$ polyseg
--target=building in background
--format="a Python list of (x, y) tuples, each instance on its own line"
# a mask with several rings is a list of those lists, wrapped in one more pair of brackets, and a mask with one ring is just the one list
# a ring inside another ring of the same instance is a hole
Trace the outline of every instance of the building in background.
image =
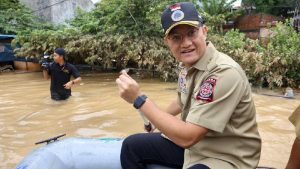
[(10, 43), (11, 43), (12, 39), (16, 38), (15, 37), (15, 35), (4, 35), (0, 34), (0, 72), (10, 71), (14, 70), (13, 65), (13, 61), (15, 60), (15, 56), (14, 55), (13, 50)]
[(38, 16), (45, 21), (47, 21), (57, 25), (62, 24), (66, 21), (71, 19), (75, 17), (76, 9), (79, 8), (85, 11), (91, 11), (94, 7), (94, 3), (90, 0), (20, 0), (21, 4), (22, 3), (29, 8)]
[(272, 32), (269, 27), (274, 27), (279, 21), (283, 21), (285, 19), (283, 18), (272, 15), (263, 13), (256, 13), (258, 14), (253, 14), (245, 15), (238, 17), (235, 22), (235, 28), (239, 29), (241, 33), (242, 32), (246, 34), (246, 36), (252, 39), (259, 39), (262, 43), (266, 44), (271, 37), (272, 36)]

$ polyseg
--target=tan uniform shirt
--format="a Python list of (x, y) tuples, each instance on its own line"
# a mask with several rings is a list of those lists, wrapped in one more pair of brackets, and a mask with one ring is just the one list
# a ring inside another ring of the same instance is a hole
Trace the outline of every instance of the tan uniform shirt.
[(209, 131), (204, 138), (190, 148), (185, 150), (184, 161), (184, 169), (200, 163), (206, 165), (213, 169), (254, 169), (258, 164), (260, 156), (261, 146), (261, 140), (258, 132), (256, 120), (256, 112), (253, 100), (251, 94), (251, 89), (247, 78), (241, 67), (233, 60), (228, 56), (217, 51), (213, 45), (209, 42), (204, 56), (190, 69), (183, 68), (179, 74), (178, 89), (178, 101), (182, 108), (182, 120), (188, 122), (207, 128)]
[(289, 118), (290, 121), (292, 121), (290, 122), (294, 124), (296, 132), (296, 136), (299, 140), (300, 138), (300, 106), (298, 106), (298, 107)]

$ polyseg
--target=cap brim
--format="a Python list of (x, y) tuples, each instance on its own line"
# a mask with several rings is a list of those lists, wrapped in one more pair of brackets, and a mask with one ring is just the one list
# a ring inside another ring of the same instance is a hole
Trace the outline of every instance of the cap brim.
[(167, 36), (173, 28), (179, 25), (189, 25), (195, 27), (199, 27), (200, 23), (199, 21), (179, 21), (181, 22), (177, 22), (169, 27), (166, 31), (165, 34), (165, 36)]

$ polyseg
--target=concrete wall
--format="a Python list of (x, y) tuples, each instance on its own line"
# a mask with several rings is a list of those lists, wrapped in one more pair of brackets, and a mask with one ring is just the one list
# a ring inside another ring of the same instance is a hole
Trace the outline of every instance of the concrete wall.
[(77, 8), (80, 8), (85, 11), (89, 11), (93, 9), (94, 5), (92, 1), (90, 0), (20, 0), (20, 2), (24, 4), (31, 9), (32, 9), (35, 14), (45, 21), (47, 21), (51, 22), (55, 24), (61, 24), (65, 22), (67, 20), (74, 18), (75, 14)]

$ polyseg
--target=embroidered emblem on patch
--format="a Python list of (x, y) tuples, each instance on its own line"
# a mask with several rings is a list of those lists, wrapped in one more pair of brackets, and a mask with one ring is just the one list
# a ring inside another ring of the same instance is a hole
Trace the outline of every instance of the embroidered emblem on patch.
[(214, 93), (214, 89), (216, 84), (216, 79), (212, 78), (208, 78), (208, 79), (204, 81), (201, 85), (200, 89), (196, 97), (196, 100), (202, 100), (208, 102), (212, 102), (213, 100)]
[(69, 74), (69, 70), (67, 69), (63, 69), (63, 72)]
[(182, 20), (184, 18), (184, 14), (181, 10), (177, 10), (173, 12), (171, 16), (172, 20), (176, 22)]

